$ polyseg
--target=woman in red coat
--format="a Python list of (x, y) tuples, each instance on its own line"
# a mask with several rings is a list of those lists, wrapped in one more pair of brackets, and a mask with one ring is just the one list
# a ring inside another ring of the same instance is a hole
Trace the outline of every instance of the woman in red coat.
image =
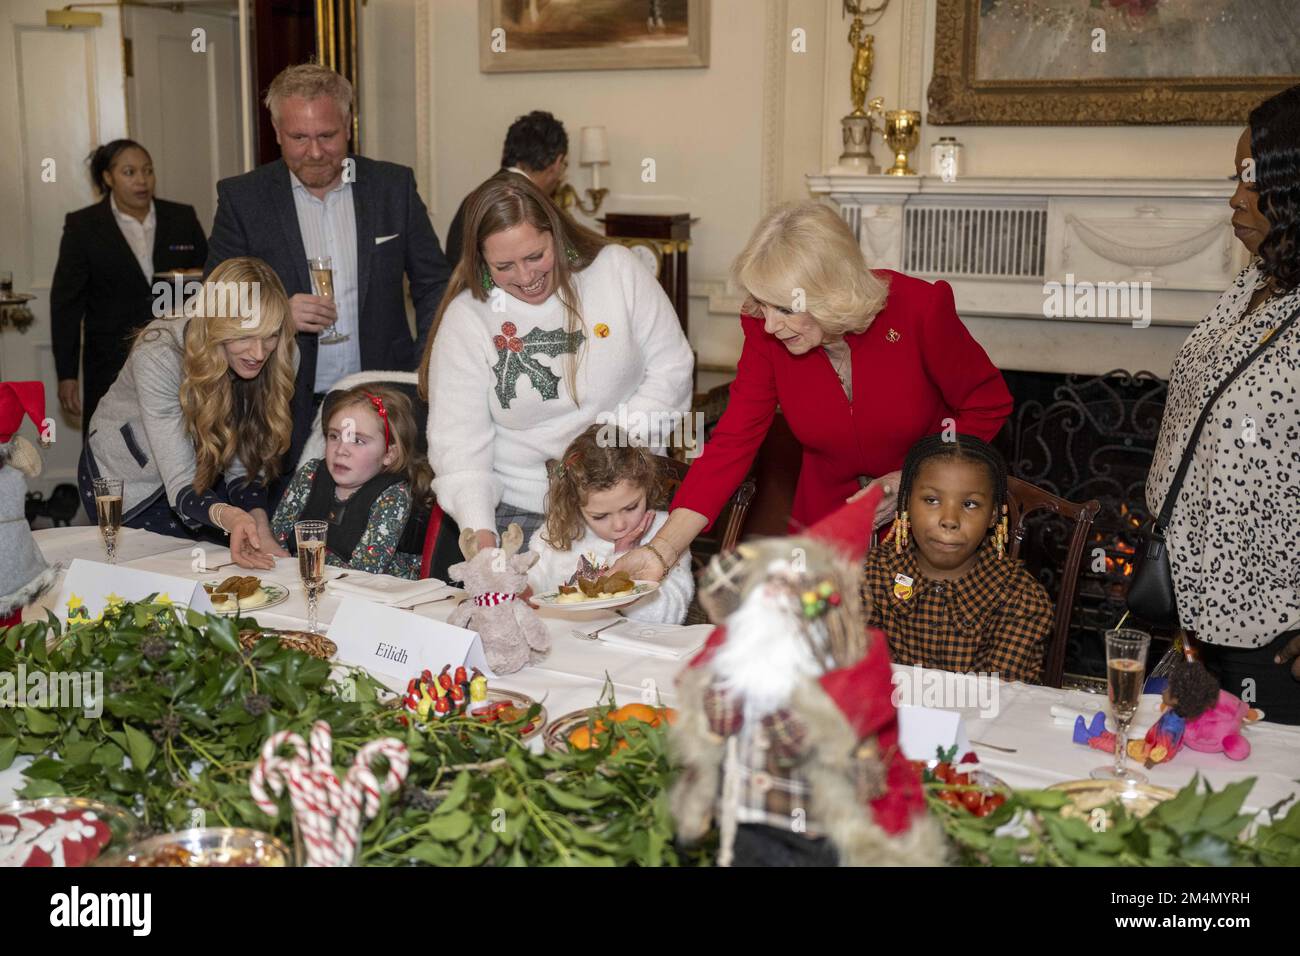
[(617, 564), (637, 578), (658, 580), (699, 533), (710, 527), (749, 469), (779, 407), (803, 450), (790, 523), (792, 531), (809, 526), (873, 483), (881, 483), (884, 496), (877, 512), (877, 527), (893, 516), (900, 468), (908, 449), (920, 438), (948, 429), (991, 441), (1012, 409), (1012, 399), (999, 371), (957, 317), (951, 287), (886, 270), (871, 271), (849, 228), (831, 208), (813, 201), (779, 208), (762, 220), (733, 267), (733, 277), (750, 294), (740, 319), (746, 337), (726, 411), (673, 501), (670, 518), (652, 541), (626, 555)]

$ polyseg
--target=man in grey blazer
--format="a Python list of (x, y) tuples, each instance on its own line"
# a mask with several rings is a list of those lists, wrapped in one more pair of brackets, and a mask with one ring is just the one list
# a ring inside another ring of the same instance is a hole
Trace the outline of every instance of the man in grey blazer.
[[(347, 154), (353, 97), (352, 85), (336, 72), (312, 63), (288, 68), (273, 80), (266, 97), (283, 158), (218, 184), (218, 201), (205, 272), (233, 256), (255, 256), (267, 262), (285, 284), (301, 357), (293, 402), (294, 428), (286, 474), (290, 476), (308, 436), (319, 399), (343, 376), (364, 370), (415, 370), (423, 343), (451, 274), (409, 167)], [(330, 257), (333, 271), (333, 297), (314, 296), (307, 257)], [(406, 273), (415, 307), (416, 335), (413, 339), (407, 319), (402, 278)], [(318, 343), (318, 334), (333, 324), (345, 340), (334, 344)]]

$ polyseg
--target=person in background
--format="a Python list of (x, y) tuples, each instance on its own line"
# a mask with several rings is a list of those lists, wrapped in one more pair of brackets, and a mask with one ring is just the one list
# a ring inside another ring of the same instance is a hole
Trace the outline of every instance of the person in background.
[[(508, 130), (502, 152), (501, 168), (498, 172), (511, 172), (528, 177), (547, 197), (551, 196), (564, 179), (567, 171), (568, 137), (563, 124), (547, 111), (534, 111), (515, 120)], [(464, 219), (469, 196), (460, 205), (448, 229), (446, 246), (448, 262), (454, 267), (460, 258), (463, 246)]]
[[(234, 256), (257, 256), (273, 267), (288, 295), (301, 358), (293, 401), (293, 437), (285, 474), (293, 472), (311, 429), (316, 408), (339, 378), (364, 370), (410, 371), (418, 364), (420, 343), (432, 322), (451, 273), (409, 168), (348, 153), (354, 94), (349, 80), (322, 65), (306, 64), (286, 68), (272, 82), (265, 97), (283, 158), (217, 184), (218, 200), (206, 270)], [(331, 258), (333, 296), (314, 295), (307, 257)], [(402, 277), (408, 278), (415, 310), (416, 336), (411, 336)], [(334, 325), (346, 341), (318, 343), (318, 334)]]
[(67, 215), (51, 289), (51, 326), (60, 407), (69, 417), (80, 418), (83, 440), (97, 406), (122, 369), (136, 333), (154, 319), (152, 286), (156, 274), (202, 268), (207, 255), (207, 242), (193, 206), (155, 198), (155, 171), (146, 148), (129, 139), (118, 139), (96, 148), (87, 159), (93, 188), (102, 198), (96, 203)]
[(1282, 332), (1276, 331), (1300, 306), (1300, 88), (1296, 85), (1255, 107), (1237, 143), (1233, 172), (1238, 184), (1229, 201), (1234, 234), (1253, 256), (1207, 317), (1194, 327), (1174, 359), (1162, 423), (1146, 485), (1149, 514), (1160, 514), (1198, 417), (1219, 386), (1262, 342), (1270, 345), (1237, 376), (1218, 399), (1199, 437), (1165, 534), (1180, 625), (1193, 635), (1202, 660), (1230, 694), (1247, 695), (1268, 721), (1300, 725), (1300, 667), (1291, 668), (1300, 644), (1300, 501), (1296, 491), (1300, 453), (1300, 320)]

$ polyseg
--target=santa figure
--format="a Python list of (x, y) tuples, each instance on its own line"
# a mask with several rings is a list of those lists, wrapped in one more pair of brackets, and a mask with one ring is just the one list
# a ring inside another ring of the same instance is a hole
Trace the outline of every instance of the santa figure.
[(718, 627), (678, 681), (679, 718), (673, 730), (674, 749), (683, 769), (670, 797), (680, 839), (689, 843), (703, 837), (716, 819), (720, 832), (719, 865), (940, 865), (945, 858), (941, 828), (927, 812), (918, 775), (897, 748), (897, 720), (886, 637), (862, 625), (859, 566), (869, 542), (879, 491), (874, 492), (828, 516), (804, 537), (770, 539), (742, 545), (736, 553), (715, 559), (701, 581), (700, 600)]
[(40, 455), (30, 442), (16, 434), (26, 415), (41, 429), (45, 420), (44, 386), (39, 382), (0, 382), (0, 629), (21, 623), (22, 609), (35, 600), (56, 581), (58, 570), (49, 566), (35, 544), (25, 513), (27, 479), (39, 475), (42, 465)]

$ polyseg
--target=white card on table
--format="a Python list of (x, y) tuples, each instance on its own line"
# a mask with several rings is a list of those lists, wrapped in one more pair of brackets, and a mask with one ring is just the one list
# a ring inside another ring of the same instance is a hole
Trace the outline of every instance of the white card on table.
[(345, 597), (340, 602), (328, 630), (328, 637), (339, 647), (337, 661), (364, 667), (368, 671), (400, 680), (401, 688), (412, 677), (427, 669), (437, 675), (445, 665), (476, 667), (487, 677), (495, 676), (488, 667), (480, 637), (476, 632), (354, 597)]
[(119, 598), (125, 602), (140, 601), (152, 595), (168, 598), (173, 604), (187, 607), (200, 613), (213, 611), (210, 600), (201, 583), (182, 577), (77, 558), (73, 560), (64, 577), (62, 591), (53, 611), (61, 621), (67, 621), (69, 601), (75, 596), (86, 610), (89, 620), (100, 616), (110, 597)]
[(937, 749), (947, 750), (956, 745), (956, 759), (960, 760), (971, 748), (961, 714), (955, 711), (908, 705), (898, 705), (897, 710), (899, 729), (899, 748), (909, 760), (928, 761), (936, 758)]

